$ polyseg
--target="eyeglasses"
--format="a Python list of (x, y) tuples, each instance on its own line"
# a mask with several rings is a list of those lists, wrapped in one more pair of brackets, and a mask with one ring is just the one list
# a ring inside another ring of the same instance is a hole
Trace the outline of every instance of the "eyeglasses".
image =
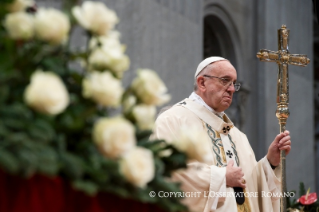
[(203, 75), (204, 77), (213, 78), (218, 78), (222, 84), (228, 88), (229, 86), (234, 85), (235, 91), (238, 91), (239, 90), (241, 85), (239, 84), (241, 83), (237, 83), (230, 80), (232, 79), (226, 78), (222, 78), (214, 76), (207, 75)]

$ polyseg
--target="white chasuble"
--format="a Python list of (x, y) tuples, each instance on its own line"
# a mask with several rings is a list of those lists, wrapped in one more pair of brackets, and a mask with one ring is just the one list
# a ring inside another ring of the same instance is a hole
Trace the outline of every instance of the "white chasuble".
[[(185, 99), (164, 112), (157, 118), (153, 138), (164, 139), (168, 142), (176, 140), (181, 126), (190, 126), (207, 131), (207, 142), (209, 142), (211, 147), (211, 152), (213, 160), (208, 163), (203, 163), (192, 160), (188, 162), (188, 169), (177, 171), (172, 175), (172, 180), (181, 182), (181, 187), (184, 192), (189, 192), (192, 194), (184, 198), (182, 202), (189, 207), (191, 211), (219, 212), (223, 211), (232, 212), (238, 211), (265, 212), (279, 211), (280, 203), (280, 199), (272, 197), (271, 192), (280, 192), (280, 166), (273, 171), (266, 157), (257, 162), (253, 151), (245, 134), (244, 134), (236, 128), (226, 115), (222, 119), (203, 106), (189, 99)], [(238, 166), (242, 168), (246, 182), (245, 197), (245, 203), (242, 205), (237, 205), (233, 188), (226, 186), (226, 167), (229, 160), (234, 160), (234, 166)]]

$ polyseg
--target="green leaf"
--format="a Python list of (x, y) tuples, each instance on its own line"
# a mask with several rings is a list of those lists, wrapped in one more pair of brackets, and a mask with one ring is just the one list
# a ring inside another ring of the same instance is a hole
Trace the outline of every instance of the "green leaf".
[(10, 132), (10, 134), (9, 132), (5, 138), (5, 140), (7, 140), (11, 142), (13, 143), (11, 144), (20, 144), (25, 143), (30, 141), (30, 140), (27, 134), (23, 133), (16, 133)]
[(1, 4), (6, 4), (11, 3), (15, 0), (1, 0)]
[(0, 149), (0, 166), (6, 171), (12, 174), (14, 174), (18, 172), (19, 168), (19, 163), (15, 156), (10, 152), (3, 149)]
[(119, 196), (120, 197), (124, 198), (128, 198), (131, 197), (132, 194), (131, 193), (127, 188), (120, 186), (114, 186), (116, 185), (108, 186), (110, 185), (102, 187), (102, 190), (112, 193), (113, 193)]
[(78, 114), (80, 115), (76, 116), (70, 113), (63, 113), (60, 118), (60, 122), (58, 122), (62, 125), (60, 127), (64, 128), (64, 130), (69, 130), (74, 131), (83, 129), (85, 125), (85, 120), (82, 115)]
[(103, 184), (108, 183), (108, 182), (110, 179), (111, 178), (108, 171), (103, 167), (102, 168), (103, 158), (98, 156), (100, 155), (98, 154), (93, 155), (87, 156), (88, 160), (86, 162), (85, 166), (85, 170), (88, 176), (89, 176), (95, 181), (98, 183)]
[[(290, 202), (291, 197), (290, 199), (289, 195), (287, 195), (286, 200), (287, 204), (287, 208), (291, 207), (294, 203), (296, 200), (295, 199), (291, 201)], [(295, 193), (294, 194), (295, 197), (296, 191), (292, 190), (294, 191), (289, 191), (291, 192)]]
[(8, 99), (9, 95), (9, 87), (7, 86), (1, 86), (0, 89), (0, 103), (3, 102), (4, 102)]
[(165, 166), (164, 164), (159, 158), (155, 157), (154, 160), (155, 165), (156, 169), (155, 171), (156, 175), (163, 175), (163, 174), (165, 170)]
[(152, 141), (144, 139), (145, 140), (142, 140), (138, 141), (137, 145), (140, 146), (141, 146), (150, 150), (155, 154), (153, 155), (156, 155), (161, 151), (168, 148), (165, 147), (167, 147), (167, 143), (163, 140), (156, 140)]
[(74, 154), (67, 152), (62, 152), (61, 154), (60, 152), (61, 164), (62, 168), (61, 168), (63, 173), (71, 179), (78, 179), (82, 177), (84, 173), (83, 167), (84, 165), (82, 159), (78, 156)]
[(156, 198), (152, 197), (151, 197), (149, 193), (152, 191), (151, 188), (139, 189), (141, 188), (137, 188), (135, 189), (135, 193), (134, 197), (135, 195), (139, 201), (146, 203), (148, 202), (149, 203), (154, 203), (156, 202)]
[(62, 75), (66, 74), (66, 69), (64, 63), (63, 57), (46, 57), (42, 62), (43, 67), (45, 71), (52, 71), (60, 75)]
[(50, 176), (53, 176), (57, 174), (59, 170), (59, 166), (57, 153), (52, 149), (50, 147), (44, 146), (41, 149), (40, 147), (36, 153), (39, 159), (37, 164), (38, 164), (37, 168), (39, 172)]
[[(15, 41), (12, 40), (8, 38), (7, 32), (2, 32), (0, 35), (1, 42), (0, 43), (1, 54), (0, 57), (0, 69), (3, 75), (3, 72), (13, 68), (14, 63), (15, 47)], [(2, 10), (4, 6), (0, 6), (0, 17), (2, 14), (3, 10)]]
[(98, 185), (91, 181), (85, 180), (87, 181), (81, 180), (76, 180), (78, 181), (74, 181), (72, 184), (73, 187), (84, 192), (88, 195), (91, 196), (95, 195), (98, 191)]
[(186, 168), (187, 166), (186, 161), (187, 163), (187, 158), (186, 154), (179, 151), (173, 146), (172, 145), (168, 145), (164, 150), (166, 151), (170, 149), (171, 153), (168, 157), (161, 157), (162, 160), (165, 165), (165, 176), (170, 176), (170, 173), (174, 170), (180, 169), (182, 168)]
[(299, 187), (299, 195), (301, 196), (306, 194), (306, 192), (305, 187), (303, 182), (300, 182)]
[(138, 141), (143, 140), (148, 140), (152, 133), (152, 130), (142, 130), (144, 131), (137, 130), (136, 133), (136, 138)]
[(28, 176), (30, 176), (36, 173), (37, 167), (37, 158), (35, 154), (31, 151), (25, 148), (20, 148), (16, 153), (20, 163), (20, 168), (21, 166), (23, 175)]
[(59, 152), (63, 152), (66, 151), (67, 145), (66, 139), (64, 134), (60, 133), (61, 134), (57, 134), (53, 142), (53, 145), (56, 149), (57, 147), (57, 151)]
[(8, 132), (7, 128), (1, 123), (0, 124), (0, 137), (3, 136), (5, 136)]
[(19, 120), (15, 118), (8, 118), (4, 117), (2, 120), (5, 126), (12, 129), (17, 130), (24, 130), (26, 127), (25, 123), (20, 120)]
[(28, 126), (28, 132), (31, 137), (36, 141), (48, 142), (53, 140), (55, 136), (55, 132), (51, 125), (47, 122), (43, 120), (38, 119)]

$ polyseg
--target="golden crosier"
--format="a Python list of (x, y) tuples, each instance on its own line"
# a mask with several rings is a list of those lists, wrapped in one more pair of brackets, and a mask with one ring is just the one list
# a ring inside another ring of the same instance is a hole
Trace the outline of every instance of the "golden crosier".
[[(290, 114), (288, 106), (289, 102), (289, 86), (288, 69), (288, 65), (295, 65), (304, 67), (310, 63), (310, 59), (306, 55), (300, 54), (290, 54), (288, 49), (289, 37), (289, 29), (287, 29), (286, 25), (282, 25), (282, 27), (277, 31), (278, 35), (278, 51), (272, 51), (264, 49), (260, 50), (257, 54), (257, 58), (261, 61), (268, 62), (276, 62), (278, 65), (277, 93), (277, 100), (276, 98), (277, 106), (276, 115), (278, 119), (280, 127), (280, 133), (283, 133), (286, 129), (286, 123), (288, 118)], [(280, 150), (280, 158), (281, 180), (281, 193), (286, 192), (286, 157), (285, 150)], [(286, 212), (287, 205), (286, 201), (286, 197), (282, 196), (280, 198), (280, 212)]]
[(55, 115), (63, 112), (69, 103), (69, 95), (65, 86), (60, 78), (55, 73), (51, 72), (45, 72), (38, 70), (32, 75), (30, 84), (26, 88), (24, 95), (25, 100), (26, 104), (38, 111), (50, 115)]
[(117, 158), (121, 156), (126, 152), (133, 148), (136, 143), (134, 126), (127, 120), (121, 117), (117, 117), (115, 118), (102, 118), (97, 121), (94, 126), (93, 131), (93, 140), (97, 145), (103, 155), (110, 158)]

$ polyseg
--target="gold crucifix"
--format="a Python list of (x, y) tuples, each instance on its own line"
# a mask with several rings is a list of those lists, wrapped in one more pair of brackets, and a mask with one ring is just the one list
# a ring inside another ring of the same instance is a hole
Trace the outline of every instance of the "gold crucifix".
[[(285, 131), (286, 125), (286, 121), (289, 116), (289, 111), (288, 107), (289, 99), (288, 71), (288, 64), (300, 66), (306, 67), (310, 63), (310, 59), (306, 55), (296, 54), (289, 54), (288, 47), (289, 29), (287, 29), (285, 25), (281, 25), (283, 26), (278, 30), (278, 51), (272, 51), (264, 49), (259, 51), (256, 56), (262, 61), (267, 62), (276, 62), (278, 65), (277, 95), (276, 101), (277, 103), (276, 117), (278, 118), (280, 127), (280, 133)], [(286, 192), (286, 158), (285, 151), (281, 151), (280, 158), (280, 165), (282, 173), (281, 182), (280, 212), (286, 212), (286, 198), (283, 193)]]

